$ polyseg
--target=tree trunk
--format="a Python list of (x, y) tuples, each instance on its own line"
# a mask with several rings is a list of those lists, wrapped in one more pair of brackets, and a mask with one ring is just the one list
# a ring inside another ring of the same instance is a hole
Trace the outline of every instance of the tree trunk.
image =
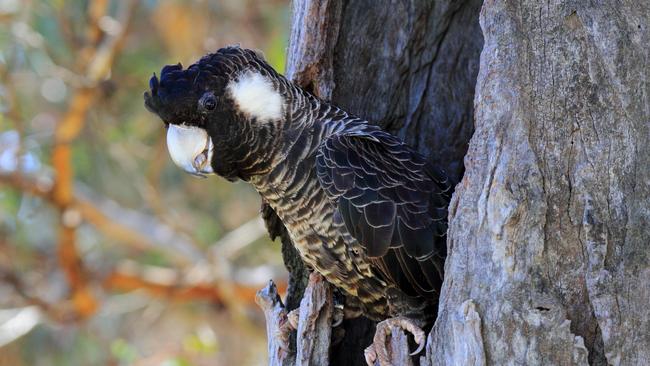
[[(444, 168), (457, 185), (450, 209), (449, 250), (438, 318), (420, 363), (432, 365), (537, 364), (650, 364), (650, 234), (650, 170), (649, 3), (607, 0), (595, 5), (585, 0), (543, 2), (526, 0), (490, 1), (482, 1), (294, 0), (287, 76), (322, 97), (395, 133)], [(344, 365), (363, 364), (363, 348), (371, 342), (372, 322), (345, 322), (346, 333), (330, 363)]]
[(559, 1), (486, 1), (481, 12), (481, 24), (485, 39), (475, 97), (476, 127), (465, 162), (467, 171), (458, 187), (450, 209), (449, 247), (443, 296), (429, 351), (434, 364), (455, 363), (461, 357), (455, 325), (460, 305), (469, 299), (476, 303), (487, 364), (581, 364), (650, 365), (650, 256), (649, 249), (650, 199), (649, 34), (650, 7), (648, 2), (624, 1)]

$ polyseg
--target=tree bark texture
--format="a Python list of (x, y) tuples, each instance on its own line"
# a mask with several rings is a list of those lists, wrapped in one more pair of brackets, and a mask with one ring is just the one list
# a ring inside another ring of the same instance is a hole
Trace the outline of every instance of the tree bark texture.
[(601, 1), (597, 5), (589, 1), (486, 1), (481, 12), (481, 24), (485, 40), (475, 97), (476, 129), (464, 162), (467, 169), (451, 204), (446, 276), (440, 310), (429, 350), (434, 364), (449, 364), (457, 361), (454, 319), (460, 306), (470, 298), (478, 307), (487, 364), (593, 364), (650, 365), (650, 234), (650, 197), (649, 38), (650, 5), (646, 2), (624, 1)]
[(281, 299), (276, 286), (273, 281), (269, 281), (269, 284), (264, 288), (258, 291), (256, 295), (256, 302), (265, 314), (266, 329), (268, 341), (267, 349), (268, 365), (273, 366), (291, 365), (295, 364), (295, 351), (291, 352), (289, 345), (289, 339), (282, 336), (283, 328), (288, 327), (288, 320), (286, 308)]
[[(320, 0), (294, 0), (292, 10), (292, 22), (286, 74), (292, 80), (322, 98), (331, 101), (345, 110), (379, 125), (396, 134), (425, 154), (448, 172), (452, 181), (457, 182), (463, 174), (462, 160), (473, 130), (473, 98), (480, 53), (483, 42), (478, 21), (481, 0), (458, 1)], [(364, 318), (344, 321), (332, 350), (331, 363), (339, 365), (365, 365), (363, 349), (371, 343), (375, 325)], [(400, 343), (406, 348), (406, 338), (401, 337)]]
[[(635, 365), (650, 364), (650, 174), (650, 5), (647, 1), (523, 0), (482, 1), (295, 0), (286, 75), (323, 98), (398, 135), (444, 169), (457, 184), (450, 208), (448, 252), (438, 318), (428, 340), (427, 354), (419, 360), (423, 365), (547, 365), (592, 364)], [(362, 349), (369, 344), (373, 324), (344, 321), (345, 335), (337, 347), (347, 347), (345, 352), (332, 353), (331, 364), (363, 364)]]
[(454, 1), (403, 1), (375, 0), (335, 1), (295, 0), (293, 4), (292, 30), (288, 53), (287, 76), (322, 98), (330, 100), (346, 111), (375, 123), (398, 135), (446, 170), (455, 183), (463, 174), (463, 160), (473, 129), (473, 99), (480, 52), (483, 42), (478, 20), (481, 4), (480, 0)]

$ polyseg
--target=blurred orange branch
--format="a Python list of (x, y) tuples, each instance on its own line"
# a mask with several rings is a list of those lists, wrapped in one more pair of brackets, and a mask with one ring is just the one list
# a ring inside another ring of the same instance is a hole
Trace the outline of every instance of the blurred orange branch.
[(105, 279), (104, 285), (107, 289), (112, 290), (130, 291), (142, 289), (154, 296), (175, 300), (204, 300), (221, 306), (224, 305), (221, 293), (214, 286), (199, 284), (190, 286), (186, 286), (171, 284), (163, 284), (152, 281), (133, 275), (118, 272), (114, 272)]
[[(201, 282), (184, 282), (178, 278), (191, 277), (177, 275), (178, 270), (149, 266), (136, 265), (131, 262), (126, 266), (120, 266), (102, 281), (105, 289), (126, 291), (142, 289), (153, 295), (178, 300), (203, 300), (226, 306), (233, 302), (253, 305), (258, 285), (245, 285), (226, 277), (225, 273), (220, 276), (209, 276)], [(80, 220), (86, 220), (106, 235), (120, 241), (125, 241), (140, 249), (152, 248), (151, 239), (118, 222), (96, 206), (96, 202), (73, 195), (68, 207), (69, 212), (77, 212), (80, 216)], [(59, 203), (53, 199), (52, 186), (46, 178), (41, 177), (41, 181), (15, 173), (0, 173), (0, 184), (7, 184), (27, 193), (46, 199), (58, 208)], [(250, 238), (242, 237), (236, 230), (226, 235), (217, 246), (223, 251), (214, 251), (210, 255), (223, 259), (220, 263), (223, 267), (218, 272), (227, 272), (225, 260), (242, 245), (251, 242)], [(238, 229), (248, 232), (258, 230), (257, 226), (264, 225), (253, 220)], [(185, 273), (196, 271), (209, 271), (212, 265), (207, 262), (187, 269)], [(286, 287), (286, 282), (282, 281), (278, 284), (282, 292)], [(42, 301), (42, 306), (46, 309), (51, 306)], [(62, 319), (63, 315), (56, 315), (55, 318)], [(175, 253), (174, 258), (183, 257)], [(66, 266), (75, 266), (73, 262)], [(82, 268), (74, 268), (81, 272)], [(29, 304), (37, 304), (29, 300)]]
[[(147, 265), (141, 265), (130, 261), (126, 261), (104, 279), (104, 287), (113, 290), (120, 290), (124, 291), (142, 289), (153, 295), (181, 301), (192, 300), (205, 300), (221, 306), (227, 306), (230, 302), (234, 301), (240, 304), (253, 305), (255, 300), (255, 295), (260, 286), (243, 284), (233, 281), (228, 283), (228, 289), (227, 294), (223, 292), (217, 281), (211, 280), (190, 280), (187, 274), (191, 273), (192, 269), (184, 272), (186, 276), (179, 271), (172, 269)], [(286, 291), (286, 282), (280, 282), (280, 291)], [(225, 298), (230, 295), (235, 298)]]
[[(137, 250), (145, 250), (153, 248), (162, 249), (158, 242), (146, 233), (135, 229), (139, 222), (130, 222), (130, 226), (119, 217), (124, 215), (124, 209), (113, 207), (114, 214), (93, 199), (73, 192), (73, 196), (68, 205), (68, 222), (74, 224), (79, 224), (75, 218), (78, 214), (81, 220), (85, 220), (91, 224), (98, 230), (108, 237), (112, 238), (118, 242), (125, 243)], [(53, 198), (53, 189), (51, 181), (46, 177), (42, 176), (35, 178), (30, 177), (15, 172), (11, 173), (0, 173), (0, 184), (9, 185), (21, 191), (47, 200), (57, 208), (61, 209), (60, 202)], [(183, 245), (182, 241), (172, 235), (170, 239), (175, 241), (180, 251), (175, 251), (169, 255), (170, 259), (177, 264), (183, 265), (199, 258), (202, 254), (190, 252), (192, 247)], [(154, 225), (153, 230), (165, 230), (165, 226), (148, 223), (149, 227)]]
[(103, 35), (103, 33), (99, 24), (102, 17), (105, 15), (109, 2), (108, 0), (94, 0), (88, 8), (88, 20), (89, 20), (87, 36), (89, 44), (94, 46), (98, 43)]
[(70, 143), (79, 133), (84, 123), (86, 113), (92, 102), (94, 92), (89, 88), (78, 89), (72, 100), (67, 113), (57, 127), (55, 134), (55, 146), (52, 153), (52, 165), (56, 172), (55, 181), (52, 191), (52, 200), (59, 209), (61, 225), (59, 231), (58, 257), (72, 290), (72, 299), (81, 317), (87, 317), (95, 312), (97, 304), (87, 285), (82, 263), (77, 252), (75, 242), (75, 229), (79, 222), (70, 218), (73, 213), (70, 207), (73, 202), (73, 171), (71, 159), (71, 147)]
[[(119, 2), (118, 21), (106, 15), (109, 0), (94, 0), (89, 5), (87, 15), (88, 19), (85, 37), (72, 37), (85, 40), (75, 50), (78, 55), (72, 74), (79, 75), (80, 81), (73, 93), (67, 111), (57, 125), (55, 132), (55, 144), (52, 152), (53, 182), (43, 177), (36, 179), (16, 174), (0, 174), (0, 181), (46, 199), (60, 211), (60, 225), (57, 248), (59, 260), (72, 291), (72, 302), (79, 317), (84, 318), (93, 314), (98, 305), (89, 287), (89, 276), (85, 270), (75, 242), (76, 229), (85, 219), (104, 234), (139, 249), (158, 247), (161, 241), (176, 251), (170, 259), (186, 264), (206, 257), (189, 246), (184, 244), (184, 240), (166, 226), (160, 225), (151, 225), (151, 220), (102, 201), (85, 197), (76, 192), (72, 162), (72, 144), (84, 128), (87, 114), (99, 97), (97, 84), (106, 79), (125, 38), (130, 20), (135, 9), (135, 1)], [(106, 288), (127, 290), (144, 289), (155, 295), (181, 299), (203, 299), (220, 304), (235, 302), (253, 303), (256, 288), (239, 284), (229, 278), (229, 271), (223, 270), (222, 276), (213, 276), (204, 283), (193, 283), (161, 282), (160, 278), (144, 277), (140, 274), (116, 270), (103, 281)], [(61, 24), (64, 29), (73, 30), (66, 24)], [(160, 240), (161, 232), (166, 239)]]
[(86, 318), (95, 312), (98, 305), (88, 286), (82, 262), (77, 252), (75, 240), (76, 228), (80, 222), (80, 214), (71, 208), (73, 201), (74, 175), (71, 158), (71, 143), (79, 134), (85, 124), (86, 114), (93, 104), (98, 89), (95, 85), (108, 76), (112, 64), (126, 34), (126, 29), (135, 9), (135, 2), (131, 1), (122, 15), (120, 31), (112, 35), (107, 34), (100, 44), (101, 31), (98, 22), (105, 14), (108, 2), (104, 0), (96, 0), (89, 5), (88, 37), (91, 44), (81, 53), (79, 70), (83, 70), (90, 85), (76, 89), (65, 115), (57, 125), (55, 132), (55, 143), (52, 153), (52, 164), (55, 174), (51, 198), (60, 211), (61, 226), (59, 230), (58, 256), (72, 291), (72, 300), (80, 316)]
[(0, 281), (10, 286), (21, 298), (25, 305), (36, 306), (39, 310), (50, 318), (59, 322), (65, 322), (75, 320), (78, 318), (78, 313), (70, 303), (51, 303), (33, 294), (28, 290), (29, 286), (22, 282), (20, 277), (6, 265), (2, 265), (0, 268)]

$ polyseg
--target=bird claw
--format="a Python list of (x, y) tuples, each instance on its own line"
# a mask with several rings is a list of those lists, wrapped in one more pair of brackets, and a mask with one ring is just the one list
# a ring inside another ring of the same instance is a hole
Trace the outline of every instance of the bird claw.
[(372, 366), (378, 361), (380, 366), (384, 366), (391, 365), (391, 362), (387, 347), (387, 338), (391, 333), (393, 328), (400, 328), (405, 331), (410, 332), (414, 337), (415, 342), (418, 344), (418, 348), (409, 355), (413, 356), (419, 354), (424, 348), (426, 339), (424, 331), (411, 319), (404, 317), (398, 317), (385, 320), (377, 324), (375, 335), (372, 344), (364, 350), (364, 355), (367, 365)]
[(371, 345), (365, 349), (364, 352), (364, 357), (367, 365), (370, 366), (374, 366), (377, 359), (377, 353), (375, 352), (374, 345)]
[(410, 356), (414, 356), (420, 353), (424, 348), (426, 344), (426, 343), (423, 338), (421, 341), (416, 341), (417, 345), (418, 343), (418, 347), (416, 350), (409, 354)]
[(287, 316), (288, 322), (291, 328), (291, 330), (297, 330), (299, 321), (299, 311), (300, 307), (289, 312)]
[(299, 312), (298, 314), (297, 309), (288, 313), (286, 317), (284, 322), (280, 325), (275, 336), (281, 348), (286, 351), (289, 350), (289, 340), (292, 332), (297, 329)]
[[(300, 307), (291, 311), (287, 314), (286, 321), (281, 327), (279, 332), (278, 337), (283, 340), (288, 340), (291, 332), (298, 329), (298, 326), (300, 314)], [(337, 326), (341, 325), (344, 319), (343, 306), (335, 306), (332, 318), (332, 328), (339, 327)]]

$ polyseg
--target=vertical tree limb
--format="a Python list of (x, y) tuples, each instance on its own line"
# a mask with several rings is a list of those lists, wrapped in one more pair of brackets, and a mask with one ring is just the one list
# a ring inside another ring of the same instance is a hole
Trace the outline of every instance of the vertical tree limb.
[(297, 347), (296, 366), (306, 366), (310, 365), (319, 366), (325, 366), (329, 365), (329, 356), (331, 341), (333, 310), (332, 292), (331, 287), (319, 273), (312, 272), (309, 277), (308, 285), (300, 305), (299, 312), (299, 319), (297, 331)]
[[(463, 172), (463, 159), (473, 128), (473, 95), (478, 67), (478, 58), (483, 42), (478, 20), (482, 0), (450, 1), (395, 2), (386, 0), (332, 1), (294, 0), (293, 4), (292, 27), (287, 59), (287, 76), (303, 87), (356, 115), (378, 124), (398, 135), (446, 169), (454, 183), (459, 180)], [(332, 350), (332, 364), (365, 365), (362, 350), (371, 343), (374, 330), (374, 322), (362, 318), (346, 320), (341, 326), (345, 333)]]
[(335, 0), (314, 1), (310, 0), (295, 0), (292, 4), (292, 16), (290, 40), (290, 46), (287, 53), (287, 65), (286, 76), (295, 83), (326, 100), (330, 100), (335, 86), (334, 81), (333, 53), (337, 41), (343, 2)]
[(273, 281), (269, 281), (269, 284), (263, 289), (258, 291), (256, 298), (256, 302), (262, 310), (265, 316), (267, 336), (268, 358), (268, 366), (274, 366), (293, 365), (295, 355), (290, 355), (289, 350), (288, 339), (280, 336), (287, 333), (285, 329), (289, 324), (287, 317), (287, 313)]
[(431, 364), (444, 364), (459, 347), (453, 337), (456, 309), (471, 297), (480, 315), (486, 364), (569, 365), (650, 365), (650, 284), (650, 258), (647, 254), (650, 241), (650, 123), (650, 83), (648, 43), (650, 39), (650, 3), (626, 1), (547, 1), (485, 1), (481, 14), (481, 24), (485, 37), (476, 92), (476, 130), (465, 159), (467, 170), (457, 189), (450, 212), (449, 255), (445, 266), (446, 276), (438, 320), (432, 333)]

